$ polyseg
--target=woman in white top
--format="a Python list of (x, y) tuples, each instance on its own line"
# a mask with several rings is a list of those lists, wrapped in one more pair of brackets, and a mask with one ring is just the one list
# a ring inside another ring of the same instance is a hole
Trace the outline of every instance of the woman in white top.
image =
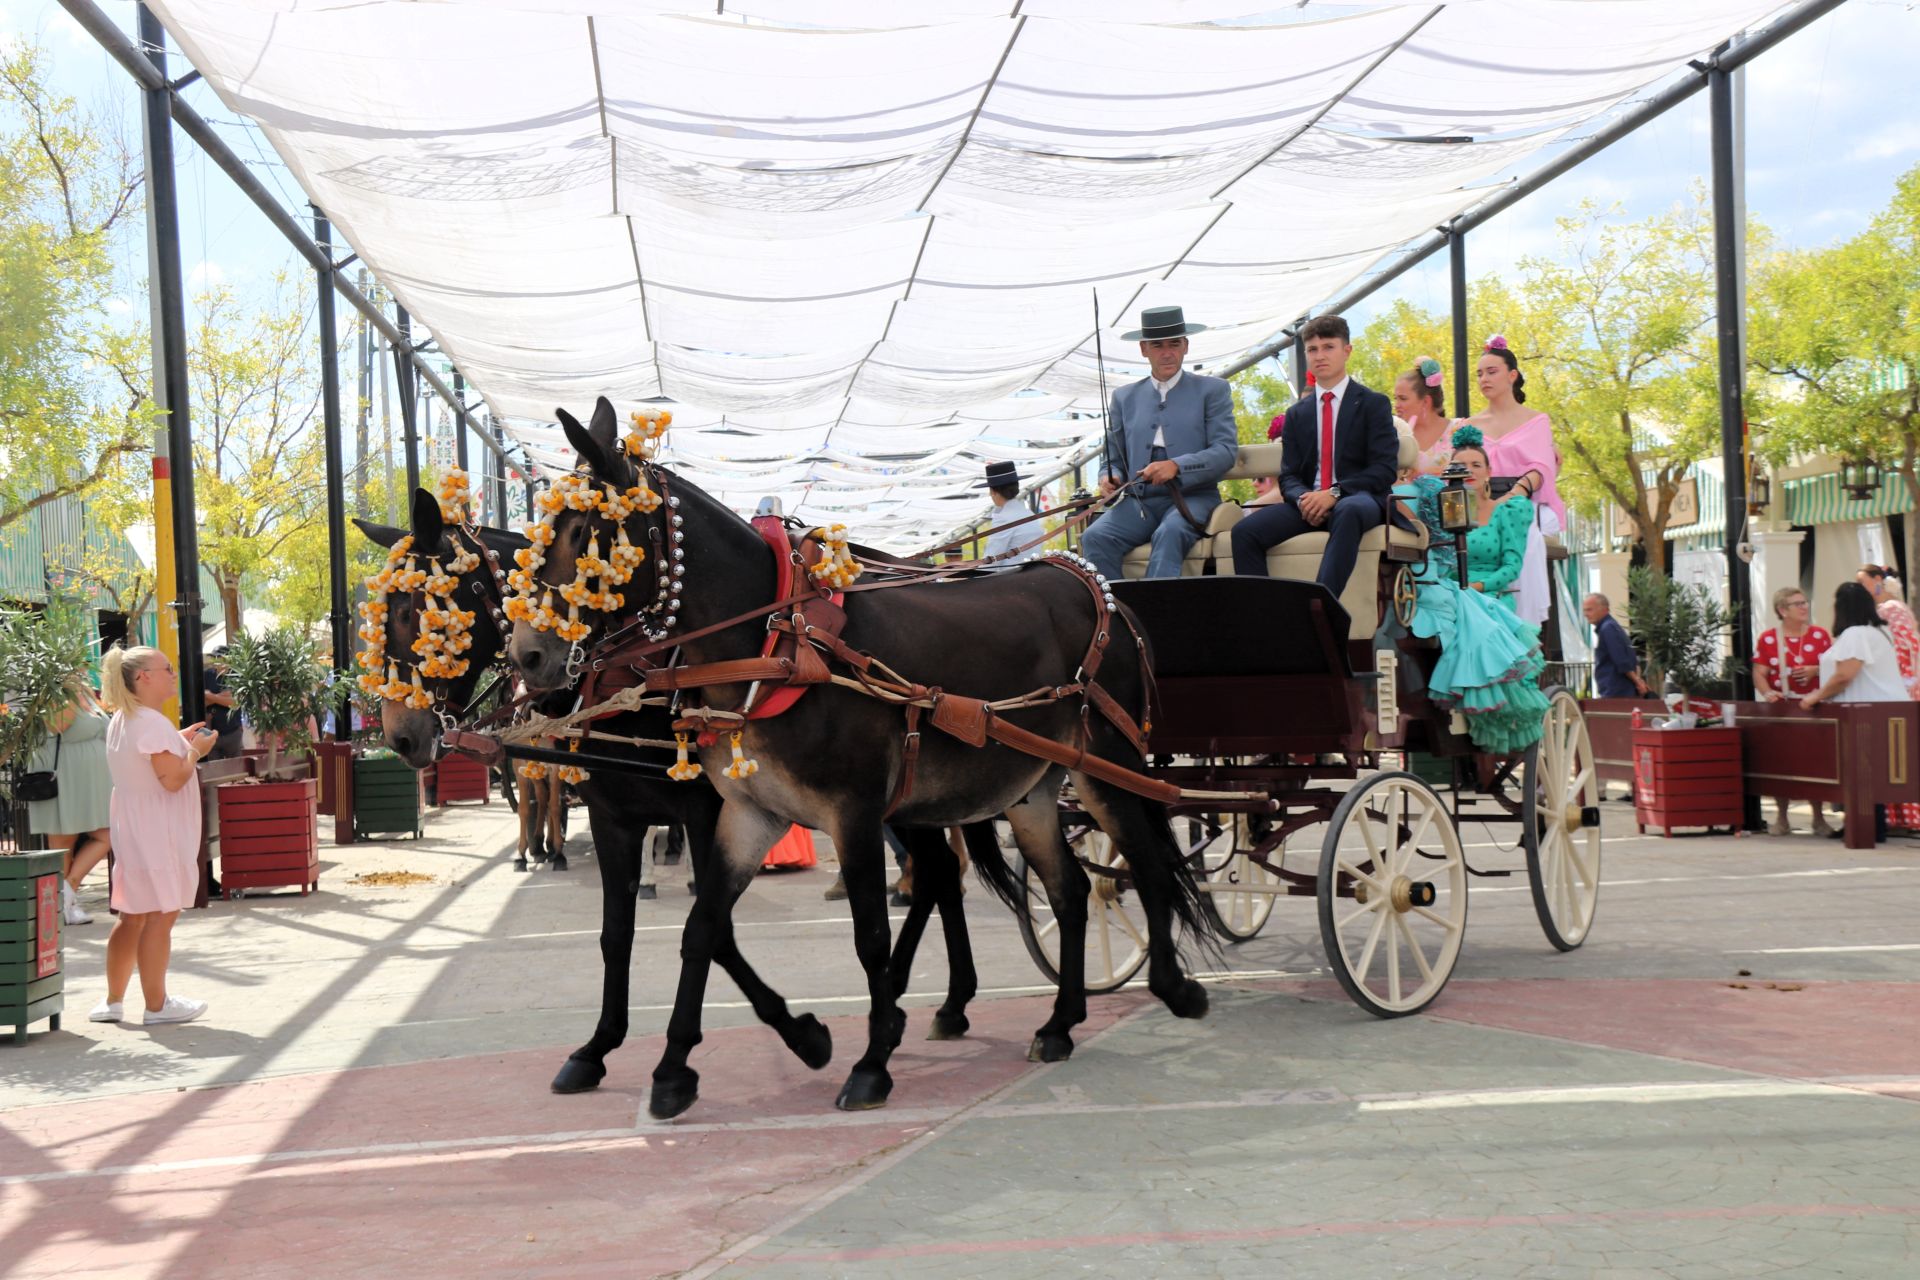
[(1801, 706), (1810, 710), (1822, 701), (1848, 702), (1911, 701), (1900, 671), (1897, 654), (1871, 594), (1857, 582), (1848, 581), (1835, 590), (1833, 645), (1820, 656), (1821, 686), (1801, 699)]

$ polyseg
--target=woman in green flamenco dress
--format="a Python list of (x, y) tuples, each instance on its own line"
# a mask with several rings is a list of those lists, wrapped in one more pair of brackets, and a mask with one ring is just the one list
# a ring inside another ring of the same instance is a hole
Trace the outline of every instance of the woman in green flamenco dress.
[[(1496, 504), (1488, 492), (1490, 469), (1479, 429), (1466, 425), (1454, 431), (1452, 460), (1467, 467), (1475, 525), (1467, 534), (1469, 589), (1460, 588), (1450, 548), (1435, 544), (1417, 582), (1418, 602), (1411, 630), (1415, 636), (1439, 640), (1441, 655), (1429, 680), (1429, 697), (1439, 706), (1464, 713), (1472, 741), (1482, 751), (1499, 755), (1522, 751), (1539, 739), (1548, 702), (1538, 686), (1543, 663), (1537, 628), (1519, 618), (1508, 588), (1520, 575), (1533, 512), (1530, 500), (1514, 492)], [(1444, 486), (1436, 476), (1418, 476), (1394, 488), (1431, 531), (1439, 528), (1437, 492)]]

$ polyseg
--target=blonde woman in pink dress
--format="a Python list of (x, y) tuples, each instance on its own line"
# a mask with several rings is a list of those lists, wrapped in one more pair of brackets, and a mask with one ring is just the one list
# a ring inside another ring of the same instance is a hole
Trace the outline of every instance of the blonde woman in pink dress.
[(1543, 537), (1561, 532), (1566, 526), (1566, 511), (1556, 487), (1560, 458), (1552, 439), (1552, 422), (1546, 413), (1525, 409), (1525, 378), (1504, 336), (1496, 334), (1486, 342), (1475, 369), (1476, 383), (1488, 408), (1466, 420), (1481, 429), (1493, 475), (1517, 478), (1508, 495), (1529, 498), (1536, 512), (1518, 585), (1516, 608), (1522, 619), (1539, 624), (1548, 617), (1552, 595)]
[(192, 1021), (205, 1013), (207, 1003), (170, 994), (166, 988), (173, 925), (180, 911), (195, 901), (198, 877), (197, 854), (201, 830), (201, 810), (196, 765), (213, 747), (218, 736), (202, 723), (177, 731), (161, 709), (176, 692), (178, 678), (166, 656), (155, 648), (109, 650), (102, 663), (102, 703), (114, 713), (107, 730), (107, 761), (113, 784), (110, 811), (110, 830), (115, 859), (111, 904), (119, 915), (107, 944), (107, 990), (105, 1000), (89, 1014), (95, 1022), (121, 1022), (124, 996), (137, 968), (147, 1025)]
[(1441, 475), (1451, 460), (1451, 426), (1445, 414), (1445, 396), (1441, 365), (1433, 357), (1421, 357), (1414, 369), (1401, 375), (1395, 382), (1393, 393), (1395, 416), (1408, 425), (1419, 451), (1413, 474)]

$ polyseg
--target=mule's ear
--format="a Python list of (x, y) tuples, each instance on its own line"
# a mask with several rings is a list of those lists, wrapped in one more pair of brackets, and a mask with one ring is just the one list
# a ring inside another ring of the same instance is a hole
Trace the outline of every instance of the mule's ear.
[(596, 398), (595, 410), (590, 425), (590, 434), (611, 453), (618, 435), (618, 416), (609, 399), (604, 396)]
[(353, 516), (352, 522), (367, 538), (378, 545), (389, 548), (401, 538), (406, 535), (406, 531), (382, 524), (379, 524)]
[(423, 488), (416, 488), (413, 495), (411, 509), (413, 548), (419, 552), (432, 554), (440, 547), (444, 532), (444, 521), (438, 500), (435, 496)]
[(556, 415), (566, 437), (580, 459), (597, 473), (605, 470), (607, 454), (587, 428), (564, 409), (557, 409)]

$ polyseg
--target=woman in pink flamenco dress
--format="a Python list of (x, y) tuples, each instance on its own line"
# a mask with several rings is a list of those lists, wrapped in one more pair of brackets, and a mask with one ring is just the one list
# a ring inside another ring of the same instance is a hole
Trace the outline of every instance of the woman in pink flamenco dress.
[(1517, 589), (1516, 610), (1524, 620), (1541, 625), (1549, 615), (1552, 596), (1544, 538), (1566, 528), (1566, 512), (1556, 486), (1560, 459), (1552, 437), (1552, 423), (1547, 413), (1525, 410), (1525, 378), (1504, 336), (1496, 335), (1487, 341), (1475, 369), (1477, 384), (1488, 408), (1466, 420), (1482, 430), (1493, 475), (1518, 479), (1510, 494), (1530, 499), (1536, 512)]
[(147, 1025), (186, 1022), (202, 1016), (208, 1005), (167, 993), (172, 928), (180, 911), (194, 902), (198, 886), (197, 852), (201, 831), (200, 795), (195, 767), (218, 739), (203, 723), (178, 731), (160, 709), (176, 692), (177, 678), (167, 657), (156, 648), (113, 649), (103, 658), (101, 701), (114, 713), (107, 730), (107, 762), (113, 785), (110, 807), (110, 830), (115, 859), (111, 904), (119, 914), (107, 944), (107, 993), (89, 1017), (96, 1022), (121, 1022), (125, 993), (137, 968)]

